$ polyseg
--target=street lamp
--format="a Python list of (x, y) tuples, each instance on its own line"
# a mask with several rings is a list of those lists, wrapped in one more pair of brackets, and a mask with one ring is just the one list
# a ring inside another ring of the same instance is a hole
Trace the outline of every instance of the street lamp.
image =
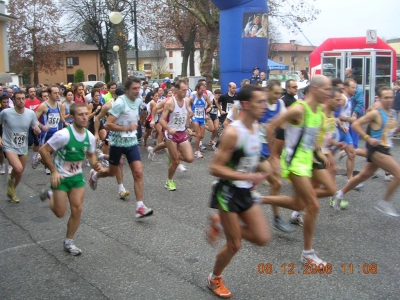
[[(139, 65), (138, 46), (137, 25), (136, 4), (136, 0), (133, 1), (133, 8), (131, 3), (132, 2), (130, 2), (126, 0), (121, 0), (116, 2), (115, 7), (117, 7), (121, 2), (129, 4), (131, 16), (131, 24), (134, 25), (134, 42), (135, 50), (136, 66), (137, 72), (139, 69)], [(112, 11), (109, 15), (109, 19), (111, 23), (115, 24), (119, 24), (122, 20), (123, 18), (121, 12), (117, 11)]]

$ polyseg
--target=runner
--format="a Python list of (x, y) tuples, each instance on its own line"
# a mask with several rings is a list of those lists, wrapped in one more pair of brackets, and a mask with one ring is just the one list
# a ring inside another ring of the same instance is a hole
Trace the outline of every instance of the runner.
[(153, 130), (154, 124), (152, 128), (151, 123), (155, 123), (156, 122), (152, 122), (153, 118), (152, 112), (155, 107), (156, 107), (159, 95), (158, 93), (153, 94), (153, 92), (151, 98), (152, 100), (147, 104), (147, 108), (148, 114), (146, 120), (145, 126), (146, 130), (144, 137), (144, 147), (147, 148), (147, 141)]
[[(195, 88), (196, 92), (192, 93), (191, 97), (189, 99), (189, 103), (194, 114), (192, 120), (193, 128), (196, 134), (195, 149), (195, 157), (199, 158), (203, 158), (203, 155), (201, 154), (200, 147), (201, 140), (204, 138), (205, 131), (205, 127), (206, 113), (212, 108), (212, 103), (208, 96), (204, 94), (206, 87), (204, 83), (198, 83)], [(210, 131), (213, 131), (213, 128), (208, 127)], [(206, 108), (208, 104), (209, 108)]]
[[(69, 127), (69, 124), (63, 119), (63, 115), (65, 115), (65, 108), (59, 101), (60, 96), (59, 91), (59, 86), (53, 85), (48, 88), (47, 92), (49, 93), (49, 99), (41, 104), (36, 112), (36, 115), (40, 122), (43, 126), (42, 131), (40, 138), (40, 144), (43, 145), (59, 130), (62, 124)], [(33, 158), (32, 167), (35, 170), (41, 161), (41, 157), (40, 154)], [(49, 169), (46, 165), (45, 170), (45, 174), (50, 175), (51, 174)]]
[[(79, 103), (74, 103), (71, 107), (70, 112), (73, 124), (55, 133), (40, 149), (40, 154), (45, 164), (51, 170), (51, 188), (43, 188), (39, 196), (42, 201), (49, 199), (50, 208), (58, 218), (62, 218), (67, 212), (67, 204), (66, 199), (68, 196), (71, 213), (67, 226), (67, 230), (66, 237), (63, 244), (65, 250), (75, 256), (81, 254), (81, 249), (77, 248), (73, 242), (73, 239), (80, 223), (86, 184), (82, 170), (82, 164), (86, 157), (89, 159), (90, 165), (98, 171), (102, 169), (101, 165), (98, 161), (95, 153), (96, 147), (96, 142), (94, 136), (85, 128), (88, 124), (88, 110), (85, 104)], [(52, 160), (52, 153), (55, 151), (54, 160)]]
[(12, 203), (19, 203), (20, 199), (15, 194), (15, 190), (21, 180), (26, 163), (28, 150), (27, 138), (29, 133), (29, 128), (32, 127), (34, 135), (39, 135), (40, 131), (35, 113), (31, 110), (25, 108), (25, 104), (26, 100), (24, 92), (19, 90), (14, 93), (14, 108), (9, 108), (0, 112), (0, 122), (3, 126), (3, 134), (1, 139), (0, 137), (0, 148), (3, 148), (3, 152), (5, 153), (9, 163), (13, 169), (8, 180), (7, 195), (10, 199)]
[(111, 109), (108, 111), (109, 115), (105, 124), (106, 129), (112, 131), (110, 138), (110, 144), (109, 161), (110, 167), (98, 172), (91, 170), (89, 182), (90, 186), (94, 191), (97, 187), (98, 178), (110, 177), (116, 175), (119, 169), (120, 162), (122, 155), (125, 155), (131, 170), (134, 181), (134, 188), (136, 199), (136, 218), (141, 218), (149, 216), (153, 214), (153, 210), (146, 207), (143, 203), (143, 194), (144, 190), (143, 181), (143, 170), (136, 133), (139, 114), (139, 107), (143, 104), (139, 94), (140, 88), (140, 79), (133, 77), (128, 77), (124, 85), (125, 89), (125, 95), (120, 96), (113, 104)]
[(261, 88), (252, 85), (248, 85), (242, 88), (238, 95), (243, 107), (243, 116), (225, 129), (220, 139), (219, 150), (210, 166), (210, 171), (212, 175), (220, 178), (219, 182), (215, 185), (210, 207), (218, 209), (221, 217), (221, 222), (226, 238), (226, 245), (218, 252), (212, 273), (207, 278), (207, 285), (216, 295), (222, 298), (231, 298), (231, 293), (222, 280), (222, 272), (228, 265), (233, 257), (240, 250), (242, 238), (262, 247), (270, 240), (270, 234), (267, 222), (259, 205), (254, 203), (250, 190), (265, 179), (268, 174), (254, 173), (259, 162), (260, 145), (258, 135), (258, 126), (254, 122), (260, 119), (265, 111), (265, 94)]
[(220, 106), (218, 101), (221, 95), (222, 95), (222, 91), (219, 89), (215, 89), (214, 92), (214, 98), (212, 101), (212, 105), (211, 110), (209, 114), (211, 120), (213, 124), (213, 129), (211, 137), (209, 144), (210, 146), (214, 146), (215, 145), (215, 141), (214, 141), (217, 136), (219, 127), (219, 123), (218, 112), (221, 112), (222, 110)]
[[(382, 200), (379, 200), (375, 207), (379, 211), (388, 216), (396, 217), (400, 216), (395, 210), (389, 201), (400, 183), (400, 167), (390, 154), (390, 149), (393, 145), (392, 138), (395, 133), (399, 131), (398, 125), (396, 119), (396, 112), (391, 109), (394, 99), (393, 90), (387, 86), (378, 90), (378, 95), (381, 106), (367, 113), (367, 115), (356, 120), (352, 125), (354, 130), (367, 141), (367, 147), (368, 153), (367, 158), (367, 162), (362, 171), (354, 177), (340, 190), (336, 194), (333, 201), (333, 206), (336, 211), (340, 211), (341, 205), (345, 194), (362, 182), (368, 179), (380, 168), (389, 173), (393, 176), (393, 180), (388, 184), (386, 192)], [(366, 133), (361, 126), (369, 125)]]
[[(312, 175), (313, 159), (313, 154), (317, 135), (322, 125), (323, 118), (322, 111), (320, 104), (325, 102), (331, 97), (332, 87), (330, 79), (328, 77), (320, 75), (314, 75), (310, 84), (310, 92), (305, 101), (298, 101), (294, 103), (288, 108), (287, 112), (274, 119), (267, 128), (267, 136), (269, 145), (274, 142), (274, 133), (276, 128), (286, 122), (285, 137), (286, 144), (281, 159), (282, 173), (282, 177), (286, 178), (289, 177), (293, 185), (294, 193), (294, 197), (280, 196), (267, 196), (263, 197), (263, 203), (283, 207), (297, 211), (302, 211), (305, 207), (306, 213), (303, 224), (304, 246), (301, 256), (301, 261), (304, 263), (327, 264), (318, 257), (312, 247), (312, 241), (319, 208), (319, 204), (315, 190), (313, 188), (311, 179)], [(270, 161), (273, 169), (279, 169), (279, 162), (275, 156), (271, 156)]]
[(72, 124), (72, 119), (70, 116), (70, 107), (74, 102), (73, 103), (74, 96), (72, 90), (68, 89), (66, 89), (63, 93), (65, 100), (63, 103), (63, 104), (65, 108), (64, 120), (70, 124)]
[[(25, 104), (25, 108), (31, 109), (32, 111), (36, 112), (42, 102), (37, 98), (36, 97), (36, 90), (34, 86), (28, 86), (26, 89), (28, 96), (26, 99)], [(31, 163), (33, 168), (33, 162), (34, 164), (35, 159), (39, 152), (39, 137), (33, 133), (33, 129), (31, 127), (29, 130), (28, 145), (29, 147), (33, 145), (33, 154)]]
[(174, 173), (179, 165), (181, 160), (191, 163), (194, 159), (191, 145), (189, 144), (186, 132), (186, 127), (188, 127), (190, 118), (192, 117), (193, 113), (190, 108), (189, 99), (185, 98), (186, 93), (188, 88), (184, 81), (180, 80), (176, 89), (175, 97), (172, 97), (171, 101), (166, 102), (159, 122), (165, 131), (165, 140), (170, 160), (170, 163), (168, 171), (168, 177), (165, 186), (165, 188), (171, 191), (176, 191), (176, 186), (173, 180)]
[[(0, 103), (1, 105), (0, 112), (4, 110), (9, 108), (9, 100), (8, 96), (5, 95), (1, 95), (0, 98), (1, 102)], [(1, 175), (5, 174), (5, 169), (4, 158), (5, 158), (2, 147), (0, 147), (0, 173)], [(0, 124), (0, 138), (2, 138), (3, 132), (3, 127), (1, 122)], [(9, 166), (10, 171), (9, 174), (11, 173), (11, 166)]]

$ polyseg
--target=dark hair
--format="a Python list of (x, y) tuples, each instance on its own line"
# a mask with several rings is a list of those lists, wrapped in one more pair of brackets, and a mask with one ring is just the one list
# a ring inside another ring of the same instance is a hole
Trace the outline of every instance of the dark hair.
[(132, 83), (139, 83), (140, 86), (140, 79), (134, 76), (129, 76), (125, 82), (124, 85), (125, 90), (129, 90), (130, 86), (131, 88)]
[(308, 85), (304, 88), (303, 93), (305, 95), (309, 94), (310, 89), (310, 85)]
[[(3, 100), (7, 100), (10, 98), (6, 95), (1, 95), (0, 98), (0, 102), (2, 102)], [(25, 97), (25, 93), (23, 93), (24, 95)]]
[(142, 85), (148, 84), (148, 82), (147, 81), (143, 81)]
[(288, 79), (287, 81), (286, 79), (285, 86), (286, 89), (290, 87), (290, 82), (294, 81), (294, 82), (296, 81), (292, 79)]
[(17, 90), (15, 93), (14, 91), (13, 100), (15, 100), (15, 96), (18, 94), (24, 94), (22, 95), (26, 96), (24, 91), (20, 90)]
[(117, 87), (117, 83), (112, 81), (107, 83), (107, 88), (109, 89), (112, 87), (110, 86), (116, 85)]
[(378, 91), (378, 97), (380, 98), (382, 96), (382, 92), (388, 90), (393, 92), (393, 91), (390, 87), (385, 85), (386, 86), (382, 86)]
[(59, 86), (55, 85), (51, 85), (49, 86), (48, 86), (47, 90), (42, 90), (42, 92), (46, 91), (47, 92), (50, 94), (52, 93), (52, 88), (58, 88), (56, 89), (60, 90)]
[(64, 90), (63, 94), (65, 98), (70, 91), (73, 95), (73, 91), (70, 89), (65, 89), (67, 90)]
[(262, 87), (257, 86), (253, 85), (245, 85), (239, 92), (237, 96), (237, 99), (240, 101), (248, 101), (253, 97), (253, 93), (257, 91), (263, 91)]
[(206, 81), (206, 79), (202, 78), (203, 79), (199, 79), (198, 82), (199, 83), (204, 81), (205, 83)]
[(377, 86), (376, 84), (375, 90), (375, 94), (378, 95), (379, 94), (379, 90), (387, 85), (383, 84), (378, 84)]
[(270, 90), (271, 91), (274, 87), (275, 86), (279, 86), (280, 88), (281, 84), (278, 80), (269, 80), (267, 83), (266, 89)]
[(180, 89), (182, 84), (183, 84), (187, 85), (185, 80), (179, 80), (175, 85), (176, 88), (179, 89)]
[(47, 93), (49, 94), (48, 90), (46, 89), (37, 89), (36, 93), (39, 98), (42, 98), (43, 97), (43, 93)]
[(94, 97), (95, 93), (97, 93), (101, 94), (100, 89), (96, 88), (93, 88), (91, 92), (92, 100)]
[(199, 87), (205, 86), (205, 84), (201, 82), (197, 83), (197, 84), (195, 88), (196, 92), (197, 91), (201, 88)]
[(357, 84), (357, 82), (352, 78), (346, 78), (344, 82), (343, 81), (344, 86), (345, 86), (349, 87), (351, 82), (353, 82)]
[(330, 81), (332, 81), (332, 85), (333, 87), (337, 87), (339, 84), (343, 84), (343, 81), (339, 78), (335, 78)]
[(340, 89), (337, 87), (333, 87), (332, 89), (331, 98), (334, 98), (337, 92), (338, 93), (341, 95), (342, 93), (341, 89)]
[(218, 94), (222, 95), (222, 93), (221, 89), (218, 89), (218, 88), (214, 90), (214, 94)]
[(26, 88), (26, 92), (29, 93), (29, 89), (34, 88), (35, 90), (36, 92), (36, 90), (35, 86), (31, 85), (27, 85)]
[(75, 116), (76, 110), (81, 107), (86, 107), (86, 104), (77, 102), (73, 103), (70, 107), (70, 114), (73, 116)]
[(304, 77), (304, 79), (309, 80), (308, 72), (305, 70), (301, 70), (300, 72)]
[(102, 88), (104, 85), (105, 84), (101, 82), (97, 82), (93, 87), (94, 88)]

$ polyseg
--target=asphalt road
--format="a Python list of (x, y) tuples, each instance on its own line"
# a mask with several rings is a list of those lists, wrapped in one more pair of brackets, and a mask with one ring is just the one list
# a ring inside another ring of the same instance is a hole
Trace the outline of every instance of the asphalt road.
[[(153, 162), (147, 161), (145, 149), (141, 148), (144, 164), (145, 204), (155, 210), (154, 216), (138, 221), (134, 217), (135, 201), (132, 195), (125, 201), (118, 199), (116, 180), (112, 178), (100, 180), (96, 192), (87, 187), (81, 224), (74, 240), (76, 245), (83, 250), (83, 254), (75, 258), (63, 250), (62, 245), (68, 218), (57, 219), (48, 207), (48, 202), (41, 202), (38, 197), (39, 190), (49, 182), (50, 176), (45, 175), (43, 165), (34, 171), (29, 164), (16, 194), (21, 198), (20, 204), (12, 204), (6, 197), (6, 175), (0, 176), (0, 299), (217, 299), (206, 287), (206, 276), (211, 272), (217, 251), (223, 244), (223, 239), (215, 249), (206, 242), (204, 233), (211, 210), (208, 206), (211, 184), (214, 179), (207, 171), (213, 153), (210, 146), (202, 159), (197, 159), (191, 164), (187, 164), (188, 172), (176, 175), (177, 192), (168, 192), (164, 187), (167, 171), (165, 154), (157, 154)], [(320, 257), (332, 265), (332, 274), (311, 274), (300, 262), (303, 240), (301, 227), (296, 227), (294, 233), (286, 234), (274, 231), (272, 242), (265, 247), (256, 247), (246, 242), (224, 273), (224, 281), (231, 291), (234, 299), (399, 299), (400, 257), (400, 219), (385, 217), (373, 208), (374, 202), (382, 197), (386, 184), (383, 179), (383, 172), (379, 171), (379, 178), (367, 180), (363, 191), (351, 191), (346, 199), (350, 201), (348, 209), (337, 214), (329, 206), (328, 199), (320, 199), (321, 207), (314, 239), (314, 247)], [(125, 186), (132, 191), (134, 184), (128, 168), (125, 164)], [(399, 142), (397, 141), (392, 155), (400, 162)], [(285, 182), (282, 194), (291, 195), (291, 185)], [(394, 198), (394, 207), (400, 212), (399, 191)], [(264, 213), (271, 222), (271, 207), (263, 206)], [(345, 185), (345, 176), (337, 176), (337, 185)], [(362, 167), (364, 159), (356, 158), (356, 170)], [(291, 212), (282, 209), (281, 214), (287, 221)], [(262, 186), (259, 192), (268, 194), (268, 188)], [(87, 178), (89, 173), (89, 167), (84, 169)], [(284, 263), (286, 274), (282, 273)], [(343, 162), (338, 166), (344, 168)]]

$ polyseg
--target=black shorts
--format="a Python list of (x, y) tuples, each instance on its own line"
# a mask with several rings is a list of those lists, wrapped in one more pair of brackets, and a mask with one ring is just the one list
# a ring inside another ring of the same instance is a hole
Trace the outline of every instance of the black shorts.
[(275, 131), (275, 137), (276, 139), (284, 141), (285, 140), (285, 136), (284, 133), (285, 133), (284, 129), (280, 128), (276, 128)]
[(251, 195), (250, 189), (246, 188), (240, 188), (224, 183), (220, 180), (215, 186), (211, 198), (210, 208), (221, 209), (227, 212), (240, 213), (245, 211), (252, 207), (254, 201)]
[(380, 145), (376, 147), (374, 147), (367, 143), (366, 147), (367, 149), (367, 162), (373, 162), (372, 160), (372, 156), (374, 152), (377, 152), (382, 153), (386, 155), (391, 155), (390, 153), (390, 149), (389, 147), (385, 147)]
[(326, 169), (325, 163), (324, 162), (317, 153), (316, 151), (312, 152), (314, 153), (313, 164), (313, 169), (319, 170)]
[(227, 114), (223, 114), (225, 115), (222, 115), (219, 117), (220, 123), (224, 123), (225, 119), (226, 121)]
[(261, 163), (269, 159), (270, 156), (269, 155), (265, 155), (261, 153), (260, 155), (259, 162)]
[(210, 112), (209, 116), (212, 121), (215, 121), (218, 117), (218, 115), (216, 114), (211, 114)]
[(146, 129), (152, 129), (152, 127), (150, 125), (150, 120), (146, 120), (145, 125)]

